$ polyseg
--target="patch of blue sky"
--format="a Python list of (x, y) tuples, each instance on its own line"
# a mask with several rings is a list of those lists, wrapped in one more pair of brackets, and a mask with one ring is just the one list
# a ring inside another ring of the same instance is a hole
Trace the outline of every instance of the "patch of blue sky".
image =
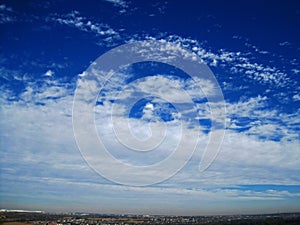
[(190, 76), (181, 70), (180, 69), (168, 64), (159, 62), (151, 61), (147, 61), (145, 62), (141, 62), (132, 64), (123, 71), (121, 71), (127, 74), (129, 74), (128, 73), (132, 75), (126, 81), (126, 83), (130, 83), (137, 79), (139, 79), (148, 76), (152, 76), (163, 75), (172, 76), (173, 79), (184, 79), (190, 78)]
[(163, 121), (166, 122), (174, 120), (174, 118), (173, 114), (177, 112), (176, 108), (170, 103), (166, 102), (160, 102), (152, 101), (156, 99), (152, 97), (148, 97), (150, 98), (144, 98), (135, 103), (131, 109), (129, 114), (129, 118), (133, 118), (140, 119), (144, 116), (144, 111), (147, 107), (152, 111), (154, 118), (159, 118)]

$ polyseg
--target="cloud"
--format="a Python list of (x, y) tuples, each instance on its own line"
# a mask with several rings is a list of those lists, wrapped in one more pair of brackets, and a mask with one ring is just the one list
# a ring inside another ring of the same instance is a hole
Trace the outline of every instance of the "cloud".
[(106, 1), (114, 4), (115, 6), (120, 7), (124, 9), (124, 8), (128, 8), (128, 3), (126, 1), (122, 0), (104, 0)]
[(296, 69), (292, 69), (291, 71), (295, 74), (296, 74), (300, 73), (300, 70)]
[(300, 100), (300, 94), (296, 94), (293, 96), (293, 100), (298, 101)]
[(227, 103), (226, 107), (227, 111), (227, 115), (228, 121), (227, 125), (229, 129), (237, 130), (235, 131), (239, 132), (243, 132), (248, 135), (253, 135), (262, 139), (282, 141), (286, 140), (293, 140), (297, 137), (299, 137), (297, 130), (299, 129), (299, 125), (297, 125), (297, 121), (299, 120), (298, 111), (288, 114), (275, 109), (270, 109), (268, 101), (269, 99), (265, 96), (257, 96), (245, 100), (241, 100), (235, 103)]
[[(175, 35), (170, 35), (165, 38), (166, 40), (172, 42), (189, 49), (199, 56), (206, 64), (212, 67), (224, 67), (224, 69), (228, 69), (231, 75), (236, 74), (240, 76), (239, 79), (244, 79), (248, 82), (257, 82), (264, 85), (270, 85), (276, 87), (280, 87), (293, 86), (295, 85), (289, 77), (287, 73), (280, 69), (273, 66), (265, 65), (255, 61), (256, 56), (254, 55), (253, 51), (249, 52), (242, 52), (240, 51), (234, 52), (223, 49), (214, 52), (201, 46), (204, 46), (196, 40), (185, 38)], [(261, 53), (261, 50), (257, 49), (257, 53)], [(263, 54), (267, 54), (265, 51)], [(251, 44), (251, 49), (253, 46)]]
[(281, 46), (290, 46), (292, 44), (290, 43), (291, 42), (285, 41), (278, 44)]
[(72, 12), (65, 15), (62, 15), (54, 14), (50, 17), (47, 18), (47, 20), (56, 22), (62, 25), (65, 25), (76, 28), (82, 31), (95, 33), (96, 35), (109, 37), (114, 36), (112, 37), (117, 37), (120, 35), (108, 25), (103, 23), (93, 22), (85, 17), (80, 15), (81, 14), (77, 11), (72, 11)]
[(51, 70), (47, 70), (44, 75), (50, 77), (54, 75), (54, 72)]
[(2, 24), (11, 23), (16, 21), (16, 17), (15, 13), (12, 8), (4, 4), (1, 4), (0, 7), (0, 24)]
[[(47, 177), (43, 178), (25, 177), (21, 177), (15, 181), (14, 186), (18, 185), (22, 183), (23, 189), (23, 193), (14, 192), (10, 191), (6, 196), (15, 197), (27, 200), (39, 198), (46, 199), (53, 208), (51, 211), (60, 211), (64, 209), (61, 205), (70, 204), (68, 209), (74, 211), (82, 211), (84, 205), (84, 210), (88, 212), (99, 212), (100, 209), (102, 213), (134, 213), (177, 214), (195, 215), (211, 213), (219, 213), (232, 214), (237, 211), (241, 213), (258, 213), (262, 210), (272, 213), (283, 207), (287, 210), (296, 211), (297, 207), (298, 192), (290, 192), (285, 190), (279, 191), (268, 189), (264, 191), (256, 191), (239, 188), (218, 189), (208, 189), (194, 188), (186, 189), (170, 187), (145, 187), (141, 188), (107, 184), (101, 184), (97, 182), (77, 181), (66, 179)], [(248, 205), (247, 211), (241, 211), (241, 205), (246, 205), (250, 200), (254, 205)], [(22, 204), (22, 200), (17, 203), (12, 203), (14, 209)], [(40, 209), (49, 211), (49, 207), (39, 206)], [(287, 209), (287, 202), (291, 199), (295, 199), (295, 203), (289, 203)], [(61, 194), (64, 189), (68, 191), (62, 198)], [(28, 205), (24, 204), (22, 208), (28, 209)], [(39, 190), (33, 195), (32, 190)], [(157, 210), (157, 203), (162, 207)], [(260, 204), (263, 200), (264, 204)], [(218, 202), (217, 207), (215, 202)], [(34, 202), (31, 205), (35, 206)], [(143, 199), (142, 203), (140, 199)]]
[[(223, 143), (220, 154), (209, 170), (202, 174), (198, 172), (198, 166), (202, 154), (209, 139), (209, 133), (199, 133), (200, 143), (190, 163), (183, 171), (167, 182), (184, 189), (190, 186), (189, 179), (193, 180), (191, 187), (204, 184), (211, 187), (244, 184), (262, 183), (299, 184), (296, 174), (299, 169), (297, 165), (299, 152), (298, 153), (297, 122), (298, 114), (280, 114), (280, 122), (272, 119), (279, 116), (279, 111), (268, 109), (267, 97), (257, 96), (234, 103), (227, 102), (227, 116), (229, 120), (229, 126), (232, 130), (228, 130)], [(23, 168), (30, 173), (35, 174), (33, 167), (41, 167), (44, 174), (38, 174), (37, 176), (67, 177), (73, 169), (77, 171), (85, 167), (83, 174), (71, 175), (74, 179), (82, 180), (89, 169), (85, 164), (78, 151), (74, 141), (71, 116), (71, 112), (73, 101), (73, 90), (63, 83), (49, 79), (45, 80), (43, 85), (33, 82), (27, 82), (27, 86), (15, 101), (9, 100), (9, 93), (2, 89), (1, 108), (1, 131), (1, 141), (6, 148), (2, 153), (2, 169), (7, 173), (12, 166), (17, 164), (15, 176), (21, 172), (19, 168)], [(133, 154), (123, 147), (116, 138), (110, 120), (110, 113), (113, 105), (115, 107), (114, 118), (122, 127), (130, 126), (135, 129), (132, 133), (142, 138), (149, 137), (149, 128), (146, 120), (141, 123), (136, 118), (128, 119), (128, 99), (141, 92), (149, 94), (170, 95), (169, 99), (181, 104), (186, 102), (185, 98), (177, 94), (182, 89), (194, 96), (198, 93), (189, 79), (175, 79), (171, 76), (165, 76), (161, 75), (145, 77), (125, 87), (123, 83), (129, 75), (118, 74), (112, 80), (112, 84), (106, 86), (106, 94), (102, 98), (102, 104), (97, 105), (95, 118), (99, 134), (103, 141), (115, 156), (127, 163), (142, 165), (156, 162), (168, 156), (176, 146), (180, 139), (179, 123), (183, 116), (176, 115), (167, 124), (167, 141), (147, 157), (143, 154)], [(146, 117), (155, 110), (155, 104), (161, 104), (160, 100), (146, 103), (143, 113)], [(120, 101), (112, 102), (113, 95), (117, 96), (118, 92), (112, 93), (123, 85), (128, 91)], [(181, 125), (181, 132), (188, 134), (197, 130), (197, 126), (192, 127), (183, 121)], [(203, 112), (202, 118), (210, 118), (209, 111)], [(200, 103), (197, 107), (201, 108), (206, 107), (208, 103)], [(161, 121), (152, 121), (157, 126), (162, 126)], [(246, 131), (241, 131), (235, 128), (249, 127)], [(191, 145), (192, 139), (187, 139), (186, 146)], [(281, 137), (281, 142), (274, 139), (274, 135)], [(279, 168), (275, 176), (273, 172)], [(105, 182), (100, 177), (100, 182)], [(141, 176), (138, 172), (135, 176)], [(209, 83), (206, 88), (210, 89)], [(44, 160), (48, 163), (43, 165)], [(183, 114), (187, 112), (179, 112)], [(19, 151), (22, 147), (23, 151)], [(120, 172), (116, 169), (116, 173)]]

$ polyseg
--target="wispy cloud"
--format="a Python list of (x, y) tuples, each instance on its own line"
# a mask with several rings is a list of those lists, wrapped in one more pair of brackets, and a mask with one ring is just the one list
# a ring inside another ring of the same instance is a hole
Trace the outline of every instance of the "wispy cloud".
[(291, 42), (285, 41), (278, 44), (281, 46), (290, 46), (292, 44), (290, 43)]
[(128, 8), (128, 3), (126, 1), (122, 0), (104, 0), (111, 3), (118, 7), (120, 7), (124, 9), (124, 8)]
[(14, 12), (12, 8), (4, 4), (1, 4), (0, 7), (0, 24), (12, 23), (12, 22), (16, 21), (16, 17)]
[(77, 11), (73, 11), (65, 15), (61, 15), (55, 14), (52, 17), (48, 17), (48, 20), (56, 22), (62, 25), (65, 25), (76, 28), (82, 31), (95, 33), (96, 35), (105, 36), (118, 36), (118, 32), (114, 30), (108, 25), (103, 23), (93, 22), (85, 17), (80, 15), (81, 14)]

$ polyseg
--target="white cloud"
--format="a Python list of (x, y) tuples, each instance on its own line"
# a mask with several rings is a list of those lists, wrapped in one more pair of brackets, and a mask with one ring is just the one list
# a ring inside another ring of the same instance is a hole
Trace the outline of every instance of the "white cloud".
[(122, 0), (104, 0), (111, 3), (112, 3), (116, 6), (122, 7), (123, 8), (127, 8), (128, 6), (126, 1)]
[(271, 139), (284, 141), (297, 139), (295, 138), (300, 136), (297, 131), (298, 127), (297, 122), (299, 118), (298, 112), (290, 113), (289, 114), (283, 113), (274, 109), (273, 110), (269, 108), (268, 100), (266, 97), (258, 96), (255, 98), (251, 98), (234, 103), (227, 103), (226, 108), (228, 121), (227, 126), (231, 129), (240, 129), (245, 128), (246, 130), (242, 132), (248, 135), (252, 135), (263, 138), (269, 140)]
[(300, 70), (298, 69), (292, 69), (291, 71), (295, 74), (296, 74), (300, 73)]
[(50, 77), (54, 75), (54, 72), (51, 70), (47, 70), (44, 75)]
[(0, 24), (2, 24), (14, 22), (16, 21), (16, 16), (12, 8), (4, 4), (1, 4), (0, 7)]
[(44, 82), (41, 86), (37, 86), (35, 82), (29, 82), (28, 81), (27, 86), (23, 92), (19, 95), (19, 99), (30, 104), (37, 104), (41, 103), (46, 104), (52, 101), (57, 101), (57, 99), (62, 98), (63, 98), (71, 93), (71, 90), (68, 90), (68, 84), (61, 83), (56, 81), (44, 80)]
[(294, 102), (295, 101), (299, 101), (300, 99), (300, 94), (295, 94), (293, 97)]
[[(189, 186), (184, 183), (193, 177), (194, 185), (204, 184), (210, 186), (261, 183), (298, 184), (299, 180), (294, 177), (298, 169), (297, 162), (299, 161), (298, 142), (293, 130), (288, 127), (296, 123), (297, 114), (292, 121), (290, 115), (279, 115), (285, 125), (279, 125), (268, 118), (277, 117), (278, 112), (266, 108), (267, 97), (257, 96), (259, 97), (242, 100), (236, 103), (227, 103), (228, 118), (241, 117), (257, 119), (251, 122), (251, 129), (246, 132), (227, 131), (220, 154), (209, 170), (203, 173), (203, 177), (198, 171), (198, 165), (205, 146), (209, 138), (209, 134), (200, 133), (200, 145), (191, 163), (183, 171), (169, 181), (170, 182), (183, 188)], [(9, 95), (2, 95), (1, 118), (6, 118), (1, 123), (1, 129), (6, 130), (2, 134), (2, 142), (8, 149), (2, 153), (6, 162), (33, 165), (46, 159), (51, 165), (47, 165), (49, 170), (58, 171), (73, 167), (80, 168), (83, 162), (74, 142), (72, 129), (71, 112), (73, 102), (72, 91), (66, 86), (57, 82), (52, 82), (48, 80), (42, 87), (29, 82), (26, 89), (20, 96), (20, 100), (11, 102), (6, 99)], [(138, 124), (136, 120), (123, 120), (127, 117), (126, 100), (115, 103), (110, 103), (111, 95), (103, 99), (103, 105), (96, 106), (96, 122), (100, 136), (116, 156), (120, 157), (128, 163), (152, 163), (165, 157), (173, 150), (180, 139), (179, 127), (180, 117), (175, 117), (174, 121), (168, 124), (167, 142), (160, 146), (161, 152), (153, 152), (150, 158), (141, 154), (137, 155), (127, 154), (126, 148), (120, 148), (120, 143), (114, 136), (110, 119), (110, 108), (115, 104), (116, 109), (114, 117), (124, 128), (128, 123), (135, 129), (134, 134), (144, 137), (149, 136), (149, 129), (145, 123)], [(127, 97), (138, 92), (144, 92), (149, 94), (158, 93), (162, 95), (169, 95), (172, 101), (185, 102), (184, 98), (176, 93), (177, 89), (184, 89), (192, 94), (195, 89), (189, 80), (184, 81), (179, 79), (173, 80), (169, 77), (160, 75), (141, 79), (137, 82), (128, 86), (129, 91)], [(259, 136), (263, 135), (271, 137), (278, 132), (279, 127), (284, 138), (289, 136), (289, 140), (278, 142), (271, 139), (260, 139)], [(108, 93), (114, 93), (110, 91), (118, 88), (122, 83), (119, 76), (114, 78), (114, 85), (106, 87)], [(155, 108), (151, 102), (145, 108), (144, 114), (149, 116), (147, 109), (152, 113)], [(186, 134), (195, 129), (181, 124), (182, 132)], [(230, 121), (232, 129), (239, 122), (237, 118)], [(280, 165), (281, 172), (274, 176), (273, 171)], [(18, 158), (11, 158), (11, 154), (18, 154)], [(18, 152), (19, 147), (23, 149), (23, 153)], [(42, 105), (35, 105), (39, 102), (45, 103)], [(206, 112), (209, 119), (209, 108)], [(36, 151), (42, 147), (44, 151)], [(63, 147), (66, 152), (60, 152)], [(256, 171), (261, 171), (259, 177)], [(178, 185), (183, 181), (183, 186)], [(9, 138), (3, 142), (10, 134)], [(186, 146), (190, 145), (187, 141)], [(199, 107), (205, 107), (205, 104)], [(39, 138), (34, 141), (35, 137)], [(156, 122), (158, 126), (160, 122)]]
[(281, 46), (287, 46), (291, 45), (291, 43), (287, 41), (285, 41), (278, 44)]
[[(238, 74), (245, 78), (267, 85), (273, 85), (276, 87), (286, 87), (289, 85), (293, 85), (293, 83), (289, 78), (288, 74), (278, 68), (262, 64), (254, 61), (256, 57), (252, 53), (246, 52), (232, 52), (222, 49), (217, 52), (213, 52), (209, 50), (204, 48), (198, 41), (192, 39), (184, 38), (174, 35), (169, 36), (164, 39), (189, 49), (198, 55), (204, 62), (210, 66), (215, 67), (221, 67), (219, 66), (230, 68), (230, 72), (234, 74)], [(258, 52), (262, 54), (266, 54), (266, 52), (259, 50), (255, 45), (249, 45), (253, 48)]]
[(13, 11), (11, 7), (6, 6), (5, 4), (1, 4), (0, 7), (0, 11), (11, 11), (9, 12)]
[(91, 32), (101, 36), (112, 36), (116, 38), (119, 36), (118, 32), (112, 29), (109, 25), (101, 23), (93, 22), (87, 18), (80, 15), (79, 11), (74, 11), (65, 15), (59, 15), (55, 14), (51, 17), (48, 18), (48, 20), (57, 22), (58, 23), (64, 25), (77, 28), (78, 29), (87, 32)]
[(185, 169), (181, 171), (178, 175), (173, 177), (168, 183), (171, 184), (175, 183), (182, 186), (197, 187), (199, 186), (208, 188), (225, 187), (232, 187), (238, 185), (253, 185), (258, 184), (265, 185), (269, 184), (280, 185), (299, 185), (300, 180), (296, 176), (300, 169), (298, 165), (299, 157), (299, 141), (295, 139), (291, 142), (279, 142), (268, 140), (262, 140), (254, 136), (249, 136), (244, 133), (238, 133), (230, 131), (227, 131), (219, 154), (208, 170), (202, 173), (197, 172), (197, 161), (201, 159), (201, 154), (195, 155), (193, 159)]

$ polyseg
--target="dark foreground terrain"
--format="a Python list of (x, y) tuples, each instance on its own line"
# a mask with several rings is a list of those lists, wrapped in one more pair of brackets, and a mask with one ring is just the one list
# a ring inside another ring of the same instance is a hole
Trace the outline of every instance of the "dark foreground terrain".
[(300, 213), (271, 214), (265, 215), (243, 215), (221, 216), (192, 216), (188, 217), (184, 216), (166, 216), (132, 215), (116, 215), (94, 214), (73, 213), (59, 214), (52, 214), (41, 212), (22, 212), (0, 211), (0, 225), (36, 225), (40, 224), (51, 225), (87, 225), (110, 224), (216, 224), (221, 225), (234, 224), (252, 224), (265, 225), (269, 224), (276, 225), (287, 224), (296, 225), (300, 225)]

